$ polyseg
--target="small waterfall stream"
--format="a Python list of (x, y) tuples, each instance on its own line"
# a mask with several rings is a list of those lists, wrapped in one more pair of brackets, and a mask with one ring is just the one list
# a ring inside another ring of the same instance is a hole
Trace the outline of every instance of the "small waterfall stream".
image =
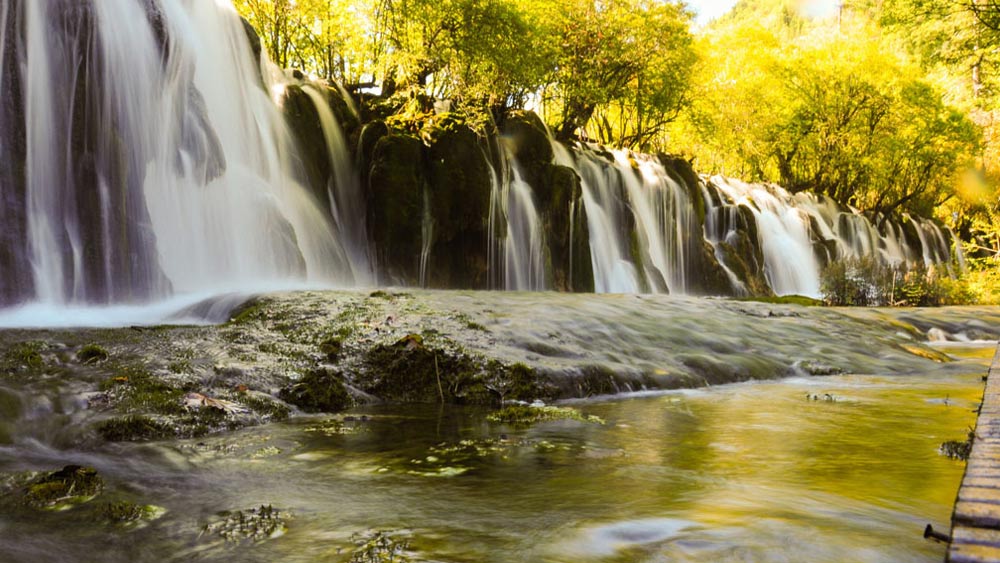
[(491, 179), (490, 216), (489, 232), (491, 248), (489, 262), (493, 271), (492, 277), (497, 288), (512, 291), (543, 291), (549, 288), (545, 266), (544, 236), (532, 186), (524, 180), (516, 158), (505, 148), (501, 148), (501, 170), (493, 170)]

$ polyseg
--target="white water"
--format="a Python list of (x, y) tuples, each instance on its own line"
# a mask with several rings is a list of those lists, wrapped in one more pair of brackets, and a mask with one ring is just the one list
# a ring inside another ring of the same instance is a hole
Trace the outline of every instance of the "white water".
[[(373, 276), (367, 241), (366, 220), (366, 213), (360, 179), (350, 159), (350, 151), (342, 129), (335, 117), (324, 94), (311, 85), (306, 84), (302, 90), (308, 95), (318, 112), (331, 165), (333, 169), (333, 175), (327, 187), (333, 220), (337, 229), (336, 238), (342, 241), (347, 249), (351, 272), (355, 285), (371, 285)], [(349, 95), (345, 99), (350, 100)]]
[(511, 158), (510, 165), (510, 181), (507, 183), (503, 199), (506, 203), (505, 212), (507, 219), (507, 234), (505, 242), (505, 290), (540, 291), (547, 289), (545, 271), (542, 229), (531, 186), (523, 180), (516, 161)]
[(609, 173), (608, 164), (593, 158), (587, 153), (578, 153), (579, 160), (575, 160), (568, 149), (553, 140), (552, 144), (557, 164), (575, 169), (581, 180), (583, 198), (588, 224), (595, 289), (599, 293), (640, 293), (638, 273), (628, 254), (628, 231), (621, 222), (621, 214), (612, 207), (623, 199), (614, 192), (615, 187), (605, 176)]
[[(722, 241), (733, 244), (737, 226), (737, 210), (741, 206), (751, 210), (757, 230), (757, 244), (762, 252), (764, 277), (777, 295), (798, 294), (820, 298), (820, 272), (826, 260), (871, 256), (888, 265), (910, 264), (947, 265), (951, 257), (946, 236), (935, 223), (906, 216), (919, 240), (908, 240), (901, 225), (886, 220), (880, 229), (861, 213), (839, 207), (831, 200), (803, 193), (793, 195), (778, 186), (746, 183), (721, 177), (699, 180), (699, 186), (681, 186), (657, 159), (624, 151), (606, 151), (598, 147), (580, 146), (573, 152), (553, 140), (556, 164), (574, 168), (581, 180), (588, 223), (596, 292), (605, 293), (669, 292), (679, 294), (704, 292), (697, 266), (703, 241), (710, 243), (735, 295), (748, 293), (745, 285), (734, 273), (717, 248)], [(704, 229), (700, 227), (691, 193), (701, 193), (706, 207)]]
[(33, 0), (22, 3), (25, 36), (21, 65), (26, 106), (28, 231), (35, 302), (44, 305), (141, 302), (176, 294), (221, 292), (252, 279), (259, 284), (314, 282), (343, 285), (366, 282), (366, 265), (355, 248), (344, 249), (342, 231), (358, 228), (342, 216), (364, 217), (336, 194), (342, 217), (335, 227), (303, 187), (292, 168), (292, 141), (276, 105), (263, 87), (241, 23), (228, 1), (157, 0), (149, 4), (160, 10), (163, 40), (159, 38), (143, 4), (134, 0), (104, 0), (78, 3), (61, 0)]
[[(510, 291), (542, 291), (550, 288), (546, 272), (545, 238), (532, 187), (523, 177), (519, 163), (506, 147), (501, 147), (500, 170), (492, 170), (489, 227), (489, 247), (488, 258), (491, 270), (491, 279), (497, 287)], [(502, 223), (504, 227), (504, 237), (497, 231)]]
[(796, 294), (820, 297), (819, 265), (810, 240), (808, 218), (803, 210), (793, 206), (763, 185), (750, 185), (730, 180), (725, 181), (720, 178), (713, 178), (713, 182), (738, 205), (747, 205), (753, 212), (757, 222), (759, 238), (765, 259), (765, 274), (773, 290), (779, 295)]

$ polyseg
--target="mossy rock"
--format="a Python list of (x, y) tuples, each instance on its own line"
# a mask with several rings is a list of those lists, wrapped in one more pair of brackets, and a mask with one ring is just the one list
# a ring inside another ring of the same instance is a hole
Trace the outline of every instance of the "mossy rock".
[(23, 498), (26, 505), (38, 509), (61, 510), (90, 501), (102, 492), (104, 487), (104, 482), (95, 469), (76, 465), (67, 465), (62, 469), (39, 477), (26, 486)]
[(343, 339), (338, 335), (332, 335), (320, 341), (319, 348), (320, 352), (328, 362), (336, 362), (339, 358), (343, 348)]
[(129, 415), (107, 419), (97, 425), (97, 432), (105, 439), (112, 442), (161, 440), (173, 437), (177, 434), (173, 427), (146, 416), (138, 415)]
[(488, 218), (493, 187), (493, 171), (486, 153), (481, 145), (483, 140), (459, 115), (445, 114), (438, 117), (422, 131), (427, 147), (427, 175), (431, 216), (433, 220), (433, 244), (428, 270), (428, 283), (434, 287), (485, 289), (489, 287), (488, 270)]
[(359, 134), (357, 156), (362, 172), (362, 179), (367, 185), (369, 171), (374, 156), (375, 148), (379, 140), (389, 134), (390, 130), (383, 120), (375, 120), (364, 125)]
[(45, 369), (46, 363), (42, 355), (45, 345), (41, 342), (21, 342), (10, 345), (0, 356), (0, 375), (27, 374), (39, 373)]
[(297, 144), (300, 167), (305, 174), (312, 197), (327, 213), (331, 213), (327, 191), (328, 181), (333, 172), (333, 165), (330, 161), (329, 154), (317, 109), (309, 95), (298, 85), (290, 85), (285, 88), (280, 105), (287, 124)]
[(141, 505), (127, 501), (118, 501), (104, 504), (97, 509), (97, 517), (112, 525), (128, 529), (138, 527), (141, 523), (156, 520), (167, 512), (164, 508), (152, 505)]
[(548, 189), (536, 193), (538, 205), (551, 261), (551, 277), (555, 290), (593, 292), (594, 282), (586, 212), (584, 204), (581, 180), (573, 168), (552, 164), (546, 167), (544, 183)]
[(338, 371), (323, 369), (316, 369), (309, 372), (299, 381), (281, 390), (279, 397), (283, 400), (307, 412), (334, 412), (342, 410), (352, 405), (352, 398), (347, 389), (342, 375)]
[(680, 156), (660, 153), (658, 159), (670, 177), (686, 190), (699, 221), (699, 227), (703, 227), (705, 222), (707, 208), (701, 188), (701, 181), (694, 169), (691, 162)]
[(489, 404), (497, 398), (488, 388), (483, 366), (473, 358), (463, 353), (455, 353), (425, 345), (421, 336), (416, 334), (407, 336), (392, 344), (381, 344), (369, 349), (362, 360), (366, 374), (363, 386), (365, 391), (382, 399), (399, 402), (441, 402), (467, 404)]
[(89, 344), (82, 347), (76, 354), (78, 361), (85, 364), (93, 364), (103, 362), (109, 359), (109, 354), (107, 350), (101, 346), (96, 344)]
[(101, 387), (110, 403), (116, 406), (119, 411), (130, 413), (153, 413), (165, 415), (178, 415), (186, 413), (181, 401), (184, 394), (183, 390), (169, 385), (144, 368), (137, 366), (125, 366), (117, 371), (115, 376), (103, 382)]
[(277, 509), (270, 505), (262, 506), (244, 510), (227, 511), (218, 513), (216, 521), (209, 523), (203, 528), (203, 532), (208, 534), (217, 535), (228, 541), (236, 542), (247, 541), (260, 541), (279, 537), (287, 531), (290, 515), (285, 511)]
[(603, 420), (595, 416), (586, 416), (576, 409), (568, 407), (525, 405), (508, 405), (488, 415), (486, 419), (492, 422), (503, 423), (519, 426), (524, 426), (546, 421), (561, 420), (572, 420), (576, 421), (603, 424)]
[(698, 290), (694, 293), (718, 296), (730, 296), (737, 293), (725, 270), (719, 261), (715, 253), (715, 248), (707, 240), (702, 240), (702, 245), (700, 249), (700, 255), (695, 257), (698, 263), (696, 268), (691, 268), (692, 284)]
[(368, 224), (376, 251), (378, 265), (385, 279), (404, 285), (415, 285), (419, 280), (419, 269), (422, 244), (421, 238), (426, 181), (423, 169), (424, 147), (420, 139), (407, 135), (394, 133), (381, 137), (375, 144), (368, 173), (369, 182)]
[(773, 304), (796, 305), (810, 307), (823, 306), (824, 302), (822, 300), (800, 295), (785, 295), (783, 296), (761, 296), (741, 298), (737, 300), (744, 301), (757, 302)]

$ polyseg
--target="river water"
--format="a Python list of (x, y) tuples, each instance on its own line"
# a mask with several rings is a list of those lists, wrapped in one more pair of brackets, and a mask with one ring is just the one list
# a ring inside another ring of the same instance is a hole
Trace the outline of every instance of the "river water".
[[(487, 421), (483, 410), (429, 406), (362, 409), (333, 417), (307, 417), (198, 441), (108, 445), (78, 450), (56, 450), (34, 441), (0, 447), (0, 472), (55, 469), (66, 463), (93, 465), (107, 479), (106, 491), (95, 502), (62, 512), (39, 512), (7, 504), (0, 515), (0, 561), (350, 561), (360, 534), (386, 530), (410, 561), (583, 562), (740, 561), (886, 562), (942, 560), (944, 548), (920, 537), (925, 523), (946, 530), (964, 465), (937, 452), (942, 441), (962, 438), (974, 422), (992, 343), (938, 348), (959, 360), (931, 372), (908, 375), (837, 375), (717, 386), (704, 389), (592, 399), (570, 404), (585, 414), (600, 417), (604, 423), (564, 420), (517, 428)], [(228, 541), (207, 527), (220, 520), (219, 511), (251, 508), (269, 504), (288, 516), (284, 536), (260, 541)], [(95, 519), (95, 505), (121, 499), (164, 507), (166, 514), (142, 527), (124, 530)]]

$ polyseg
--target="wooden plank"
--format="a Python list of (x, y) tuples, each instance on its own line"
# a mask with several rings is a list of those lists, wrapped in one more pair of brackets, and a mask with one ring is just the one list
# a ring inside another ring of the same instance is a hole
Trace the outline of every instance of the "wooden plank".
[(948, 549), (946, 561), (950, 563), (1000, 563), (1000, 344), (998, 346), (989, 370), (983, 397), (983, 404), (976, 424), (973, 448), (957, 495), (952, 519), (951, 542)]

